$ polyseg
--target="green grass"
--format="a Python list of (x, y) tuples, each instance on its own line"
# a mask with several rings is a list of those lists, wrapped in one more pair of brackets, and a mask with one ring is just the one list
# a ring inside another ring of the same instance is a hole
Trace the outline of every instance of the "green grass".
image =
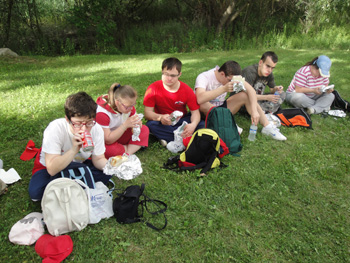
[[(280, 142), (264, 137), (259, 131), (256, 142), (247, 141), (250, 119), (238, 114), (235, 121), (244, 129), (242, 136), (243, 149), (240, 157), (227, 156), (222, 160), (230, 167), (212, 171), (205, 178), (197, 178), (198, 173), (179, 173), (161, 169), (162, 165), (172, 154), (152, 139), (149, 148), (136, 154), (142, 161), (144, 173), (132, 181), (115, 180), (117, 187), (124, 188), (128, 185), (146, 183), (146, 193), (153, 198), (162, 200), (168, 204), (168, 226), (164, 231), (156, 232), (143, 224), (121, 225), (112, 218), (95, 225), (90, 225), (81, 232), (70, 233), (74, 243), (74, 250), (64, 262), (313, 262), (350, 262), (350, 164), (349, 118), (324, 117), (312, 115), (313, 130), (281, 127), (282, 132), (289, 139), (285, 142)], [(148, 85), (161, 77), (161, 61), (168, 56), (176, 56), (183, 61), (183, 73), (181, 79), (192, 87), (198, 74), (230, 59), (236, 60), (244, 67), (258, 61), (264, 50), (246, 50), (244, 51), (214, 52), (129, 56), (84, 56), (51, 58), (41, 57), (0, 58), (0, 157), (4, 162), (5, 171), (14, 167), (23, 179), (10, 185), (7, 194), (0, 197), (0, 246), (1, 262), (40, 262), (41, 258), (36, 253), (33, 246), (20, 246), (9, 243), (8, 234), (13, 224), (31, 212), (41, 211), (40, 204), (31, 201), (27, 192), (33, 161), (23, 162), (19, 158), (30, 138), (40, 147), (43, 131), (51, 120), (64, 116), (63, 105), (67, 96), (81, 90), (88, 92), (94, 98), (106, 92), (113, 81), (131, 85), (139, 91), (137, 109), (142, 112), (143, 95)], [(274, 72), (277, 85), (288, 86), (296, 70), (317, 55), (324, 54), (332, 58), (331, 81), (344, 98), (350, 99), (349, 83), (350, 51), (302, 50), (276, 50), (280, 60)]]

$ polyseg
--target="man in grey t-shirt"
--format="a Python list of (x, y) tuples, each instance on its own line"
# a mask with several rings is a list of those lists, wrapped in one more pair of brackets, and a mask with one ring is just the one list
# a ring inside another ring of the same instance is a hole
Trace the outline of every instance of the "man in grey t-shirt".
[[(270, 102), (275, 103), (281, 104), (285, 98), (285, 94), (283, 91), (283, 86), (276, 86), (275, 84), (274, 77), (272, 72), (278, 62), (278, 58), (276, 54), (272, 51), (268, 51), (263, 54), (258, 64), (251, 65), (243, 69), (242, 75), (245, 79), (255, 90), (257, 94), (257, 99), (263, 110), (268, 111), (272, 111), (270, 106)], [(267, 86), (270, 88), (269, 92), (265, 95), (265, 87)], [(277, 91), (280, 95), (273, 95)]]

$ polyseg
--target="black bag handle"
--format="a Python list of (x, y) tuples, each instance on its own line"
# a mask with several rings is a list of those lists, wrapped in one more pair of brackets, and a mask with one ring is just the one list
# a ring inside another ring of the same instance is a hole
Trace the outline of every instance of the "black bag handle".
[[(167, 205), (162, 201), (150, 198), (144, 194), (141, 195), (145, 198), (140, 203), (142, 210), (141, 217), (143, 217), (143, 207), (145, 207), (146, 211), (151, 214), (154, 215), (163, 214), (164, 220), (164, 224), (163, 226), (159, 228), (149, 222), (146, 221), (142, 219), (139, 219), (143, 222), (146, 223), (147, 226), (155, 230), (159, 231), (163, 229), (167, 226), (167, 218), (165, 214), (165, 212), (167, 209)], [(159, 210), (152, 212), (148, 209), (147, 204), (147, 203), (151, 202), (156, 205), (159, 209)], [(161, 205), (165, 208), (160, 208), (162, 207), (159, 205)]]

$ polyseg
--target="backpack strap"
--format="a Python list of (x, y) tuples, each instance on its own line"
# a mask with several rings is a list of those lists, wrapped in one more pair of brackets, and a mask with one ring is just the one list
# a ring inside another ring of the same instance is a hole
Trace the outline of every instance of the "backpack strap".
[(72, 180), (77, 179), (82, 181), (91, 188), (94, 189), (96, 188), (95, 184), (95, 180), (89, 166), (83, 163), (71, 162), (66, 168), (59, 173), (60, 177), (74, 179)]
[(211, 107), (207, 113), (205, 120), (205, 127), (207, 127), (207, 123), (209, 114), (213, 108), (217, 107), (216, 106), (212, 106), (214, 107)]
[(167, 162), (163, 164), (163, 167), (162, 168), (170, 170), (176, 170), (180, 168), (178, 164), (179, 158), (180, 160), (180, 155), (179, 155), (172, 157), (168, 158)]
[(217, 152), (213, 152), (208, 161), (206, 165), (201, 171), (200, 173), (203, 174), (205, 174), (211, 167), (214, 161), (217, 156)]
[[(167, 205), (162, 201), (150, 198), (144, 194), (142, 194), (144, 198), (140, 203), (142, 210), (142, 215), (143, 213), (143, 207), (145, 207), (146, 211), (152, 215), (164, 214), (163, 215), (164, 219), (164, 223), (162, 227), (159, 228), (149, 222), (146, 221), (142, 219), (139, 219), (139, 221), (145, 222), (147, 226), (155, 230), (159, 231), (163, 229), (167, 226), (167, 218), (165, 214), (165, 212), (167, 209)], [(151, 203), (150, 202), (157, 206), (160, 209), (158, 210), (153, 212), (148, 209), (147, 203)], [(163, 206), (163, 208), (160, 207)]]

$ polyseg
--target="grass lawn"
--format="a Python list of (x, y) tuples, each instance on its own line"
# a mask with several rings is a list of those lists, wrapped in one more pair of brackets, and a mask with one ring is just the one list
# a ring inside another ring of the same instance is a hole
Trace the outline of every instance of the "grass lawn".
[[(65, 262), (271, 262), (350, 262), (350, 148), (349, 117), (339, 119), (312, 115), (313, 130), (281, 127), (281, 131), (289, 139), (284, 142), (275, 141), (262, 135), (260, 126), (255, 143), (247, 140), (250, 119), (242, 115), (236, 115), (236, 121), (244, 130), (241, 137), (243, 146), (240, 157), (225, 156), (223, 160), (229, 167), (211, 171), (207, 177), (199, 178), (197, 173), (179, 173), (161, 169), (162, 165), (172, 154), (153, 139), (147, 149), (137, 153), (143, 165), (143, 174), (131, 181), (114, 180), (120, 189), (133, 184), (146, 183), (146, 194), (167, 203), (168, 227), (158, 233), (143, 224), (120, 225), (112, 218), (87, 227), (83, 231), (70, 233), (75, 248)], [(33, 246), (21, 246), (10, 243), (8, 236), (11, 227), (28, 213), (41, 211), (40, 203), (31, 201), (27, 190), (34, 160), (23, 162), (19, 158), (30, 138), (41, 147), (42, 133), (49, 122), (64, 115), (63, 105), (67, 96), (81, 90), (88, 92), (94, 98), (105, 93), (113, 82), (132, 85), (138, 90), (139, 96), (136, 107), (139, 112), (143, 112), (142, 102), (144, 93), (149, 84), (161, 78), (161, 63), (166, 57), (177, 56), (183, 63), (181, 80), (193, 87), (198, 74), (230, 59), (236, 60), (243, 68), (258, 61), (264, 50), (246, 50), (242, 51), (130, 56), (116, 56), (36, 57), (0, 58), (0, 157), (4, 162), (4, 170), (14, 167), (23, 179), (10, 185), (7, 194), (0, 197), (0, 248), (1, 262), (40, 262), (41, 258), (36, 253)], [(275, 50), (280, 59), (274, 72), (276, 84), (287, 87), (296, 71), (308, 61), (321, 54), (328, 55), (333, 61), (330, 81), (344, 98), (350, 99), (350, 51), (302, 50)]]

